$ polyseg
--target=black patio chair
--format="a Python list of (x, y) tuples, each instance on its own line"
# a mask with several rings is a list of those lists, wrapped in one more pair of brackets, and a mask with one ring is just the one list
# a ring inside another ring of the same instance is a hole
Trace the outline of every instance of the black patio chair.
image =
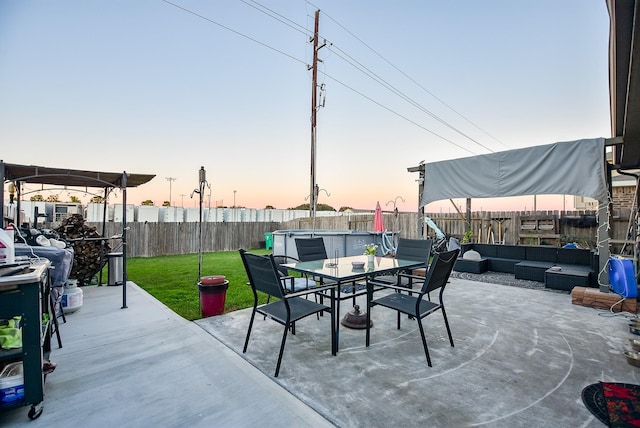
[[(322, 237), (315, 238), (296, 238), (295, 241), (296, 247), (300, 261), (313, 261), (317, 260), (328, 259), (325, 245)], [(354, 306), (356, 303), (356, 296), (366, 293), (366, 286), (362, 281), (364, 277), (360, 281), (356, 280), (352, 281), (347, 284), (341, 283), (339, 291), (349, 295), (344, 297), (338, 297), (339, 300), (343, 300), (347, 298), (352, 298)], [(336, 284), (335, 283), (319, 278), (317, 280), (324, 285)]]
[(316, 286), (316, 282), (306, 276), (301, 277), (293, 276), (283, 264), (299, 262), (300, 260), (294, 257), (285, 255), (272, 255), (277, 266), (287, 292), (295, 292), (305, 290)]
[[(431, 254), (432, 242), (432, 238), (422, 239), (414, 239), (400, 238), (395, 256), (395, 258), (399, 259), (423, 262), (425, 268), (428, 267)], [(425, 277), (417, 275), (412, 275), (410, 271), (405, 271), (398, 275), (383, 275), (375, 277), (374, 281), (392, 285), (403, 286), (410, 289), (415, 285), (424, 283)]]
[[(284, 326), (283, 334), (275, 372), (275, 378), (279, 375), (280, 366), (289, 329), (295, 335), (295, 323), (307, 316), (321, 312), (333, 313), (333, 308), (301, 297), (314, 291), (308, 290), (295, 293), (286, 293), (283, 284), (277, 265), (272, 255), (264, 256), (249, 253), (241, 248), (240, 253), (254, 296), (254, 304), (242, 353), (246, 353), (256, 312), (262, 314)], [(258, 291), (278, 299), (276, 301), (258, 306)], [(331, 315), (331, 346), (332, 354), (335, 355), (335, 340), (334, 317)]]
[(326, 259), (328, 258), (324, 241), (322, 237), (316, 238), (296, 238), (295, 243), (298, 255), (298, 259), (303, 262), (308, 261), (312, 261)]
[[(454, 347), (452, 336), (447, 318), (443, 300), (443, 294), (460, 249), (450, 251), (436, 254), (432, 263), (426, 274), (425, 280), (419, 293), (415, 295), (394, 292), (378, 299), (372, 300), (374, 287), (378, 290), (387, 288), (399, 291), (407, 290), (404, 286), (391, 285), (379, 282), (369, 281), (368, 286), (367, 300), (366, 347), (370, 345), (370, 323), (371, 309), (375, 306), (382, 306), (398, 311), (397, 328), (400, 329), (400, 313), (409, 315), (417, 320), (428, 365), (432, 366), (422, 323), (422, 319), (438, 310), (442, 312), (450, 343)], [(425, 295), (439, 289), (439, 303), (424, 299)]]
[[(301, 277), (292, 275), (287, 268), (283, 264), (299, 262), (300, 260), (288, 255), (273, 255), (274, 260), (276, 263), (285, 289), (287, 293), (298, 292), (303, 290), (307, 290), (312, 287), (316, 287), (317, 282), (305, 275)], [(315, 300), (317, 301), (317, 295), (314, 291)], [(270, 296), (268, 296), (267, 303), (270, 303)], [(318, 320), (321, 314), (317, 314)], [(308, 299), (308, 296), (304, 297)]]

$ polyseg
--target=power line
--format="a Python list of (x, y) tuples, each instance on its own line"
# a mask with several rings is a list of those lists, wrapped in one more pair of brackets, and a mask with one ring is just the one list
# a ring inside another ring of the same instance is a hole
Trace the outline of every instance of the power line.
[[(258, 40), (211, 19), (198, 13), (167, 0), (161, 0), (165, 3), (233, 33), (289, 58), (308, 67), (307, 63), (283, 51)], [(348, 89), (399, 117), (443, 140), (471, 154), (477, 154), (472, 151), (442, 136), (399, 113), (366, 95), (324, 72), (320, 72), (325, 76), (330, 78)], [(261, 12), (299, 32), (306, 35), (310, 34), (306, 29), (303, 31), (293, 26), (304, 28), (278, 13), (255, 1), (251, 0), (256, 6), (250, 4), (244, 0), (239, 0), (243, 3)], [(377, 82), (398, 95), (435, 119), (439, 121), (477, 144), (490, 151), (491, 150), (474, 140), (436, 116), (385, 82), (379, 77)], [(355, 68), (364, 73), (362, 69), (354, 66)], [(329, 17), (331, 19), (343, 28), (337, 21)], [(289, 25), (286, 21), (293, 23), (293, 25)], [(368, 72), (374, 75), (376, 74), (370, 71)], [(367, 46), (364, 42), (360, 42)]]
[[(322, 13), (325, 15), (346, 32), (392, 67), (435, 99), (470, 124), (485, 134), (505, 147), (510, 148), (506, 144), (495, 137), (483, 129), (444, 101), (426, 88), (421, 84), (395, 65), (365, 42), (333, 18), (324, 12)], [(306, 2), (314, 7), (318, 7), (309, 1)], [(493, 150), (487, 149), (491, 151)]]
[(452, 144), (457, 147), (473, 155), (477, 154), (476, 153), (434, 132), (401, 114), (382, 104), (374, 100), (368, 96), (342, 82), (330, 75), (323, 73), (324, 75), (348, 89), (368, 100), (390, 112), (403, 119), (413, 124), (437, 137)]
[[(373, 80), (377, 82), (409, 103), (437, 121), (478, 145), (488, 151), (493, 153), (493, 150), (463, 132), (424, 107), (416, 101), (403, 93), (385, 80), (337, 47), (338, 51), (345, 54), (349, 59), (344, 58), (340, 54), (336, 53), (337, 56), (345, 61), (368, 76)], [(358, 68), (363, 66), (364, 70), (360, 68)], [(357, 65), (352, 62), (353, 60)]]
[[(345, 55), (348, 59), (336, 53), (337, 56), (372, 79), (414, 106), (427, 115), (488, 151), (493, 153), (493, 150), (471, 137), (433, 113), (417, 102), (397, 89), (374, 72), (341, 49), (336, 47), (338, 51)], [(278, 13), (254, 0), (250, 0), (252, 4), (245, 0), (239, 0), (246, 4), (288, 26), (297, 30), (306, 35), (311, 35), (307, 30), (301, 31), (293, 26), (304, 28), (298, 24)], [(327, 15), (331, 19), (338, 25), (359, 41), (377, 54), (408, 78), (413, 81), (409, 76), (404, 73), (371, 48), (343, 26), (335, 20)], [(444, 102), (436, 97), (428, 91), (427, 92), (444, 104)], [(330, 51), (333, 44), (329, 43)], [(290, 21), (293, 25), (288, 24)]]
[(246, 0), (239, 0), (248, 6), (253, 8), (263, 13), (297, 31), (307, 36), (312, 36), (312, 33), (303, 26), (282, 15), (271, 9), (253, 0), (248, 1)]
[(237, 35), (247, 39), (256, 43), (268, 49), (272, 50), (281, 54), (293, 60), (301, 63), (306, 65), (306, 62), (299, 59), (287, 53), (267, 44), (233, 29), (211, 19), (167, 0), (161, 0), (170, 5), (175, 7), (204, 20), (220, 27)]

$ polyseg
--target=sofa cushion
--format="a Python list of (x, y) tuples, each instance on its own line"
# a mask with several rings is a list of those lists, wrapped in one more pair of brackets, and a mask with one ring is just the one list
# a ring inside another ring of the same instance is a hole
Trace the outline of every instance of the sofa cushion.
[(496, 251), (496, 257), (500, 258), (511, 259), (524, 260), (526, 256), (525, 246), (505, 245), (498, 245)]
[(473, 249), (480, 253), (483, 258), (492, 257), (497, 257), (497, 245), (485, 244), (473, 244)]
[(556, 263), (558, 247), (533, 246), (526, 246), (526, 260), (533, 261), (552, 262)]
[(545, 271), (545, 278), (544, 276), (545, 287), (554, 289), (570, 291), (576, 286), (584, 286), (586, 287), (590, 285), (590, 273), (586, 271), (579, 269), (564, 268), (560, 270), (552, 270), (558, 267), (556, 266)]
[(488, 269), (488, 260), (486, 259), (475, 260), (463, 259), (457, 259), (454, 266), (454, 270), (459, 272), (478, 273), (478, 274), (486, 272)]
[(535, 281), (544, 282), (545, 278), (545, 271), (554, 265), (552, 262), (528, 261), (521, 261), (515, 265), (514, 270), (515, 278), (519, 279), (523, 279)]
[(496, 272), (501, 272), (514, 274), (514, 269), (515, 265), (520, 261), (515, 259), (499, 258), (488, 258), (489, 262), (489, 270)]
[(591, 250), (583, 249), (559, 248), (557, 251), (557, 263), (561, 264), (590, 266), (592, 257)]

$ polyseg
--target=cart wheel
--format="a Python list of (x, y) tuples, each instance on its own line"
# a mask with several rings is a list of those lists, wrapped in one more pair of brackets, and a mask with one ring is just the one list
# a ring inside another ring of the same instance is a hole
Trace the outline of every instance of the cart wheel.
[(28, 413), (28, 416), (30, 420), (34, 420), (41, 416), (41, 415), (43, 411), (43, 404), (42, 402), (37, 404), (31, 406), (31, 407)]

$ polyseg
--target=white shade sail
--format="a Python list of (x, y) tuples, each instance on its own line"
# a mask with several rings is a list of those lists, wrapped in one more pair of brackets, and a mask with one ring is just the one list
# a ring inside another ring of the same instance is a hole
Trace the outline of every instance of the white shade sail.
[(604, 138), (596, 138), (572, 141), (512, 150), (464, 158), (429, 163), (425, 165), (425, 174), (424, 189), (420, 204), (423, 206), (435, 201), (451, 198), (481, 198), (531, 195), (560, 194), (586, 196), (602, 201), (607, 201), (607, 188), (605, 174), (605, 165)]

